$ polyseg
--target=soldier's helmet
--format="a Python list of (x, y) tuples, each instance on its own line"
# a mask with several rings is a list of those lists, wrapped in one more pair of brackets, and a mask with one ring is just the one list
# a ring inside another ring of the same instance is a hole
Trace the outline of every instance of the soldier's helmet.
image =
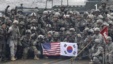
[(65, 14), (66, 18), (70, 18), (70, 15), (66, 15)]
[(102, 2), (101, 0), (101, 4), (106, 4), (106, 1), (103, 0)]
[(37, 21), (38, 20), (34, 19), (30, 22), (32, 23), (36, 23)]
[(100, 39), (96, 39), (94, 40), (96, 44), (99, 44), (100, 43)]
[(36, 30), (36, 27), (32, 27), (29, 29), (33, 30)]
[(29, 15), (31, 16), (37, 16), (35, 12), (34, 12)]
[(95, 17), (91, 14), (89, 14), (88, 17), (89, 19), (93, 19)]
[(70, 35), (71, 34), (69, 30), (68, 32), (67, 30), (66, 35)]
[(44, 35), (40, 35), (39, 34), (38, 39), (44, 39)]
[(101, 15), (100, 15), (96, 18), (101, 19), (105, 18)]
[(22, 21), (18, 24), (23, 25), (25, 25), (25, 23), (26, 22)]
[(96, 23), (102, 23), (104, 21), (102, 19), (98, 19)]
[(48, 31), (47, 34), (49, 34), (53, 35), (54, 31)]
[(109, 25), (106, 21), (105, 23), (104, 21), (103, 26), (109, 26)]
[(113, 25), (113, 21), (109, 21), (107, 22), (111, 25)]
[(61, 31), (65, 31), (65, 27), (61, 27), (60, 29)]
[(19, 23), (16, 19), (15, 21), (14, 19), (13, 24), (18, 24)]
[(44, 16), (45, 15), (49, 13), (48, 11), (43, 11)]
[(83, 13), (88, 15), (90, 13), (86, 11)]
[(91, 33), (94, 33), (94, 30), (93, 29), (89, 29), (90, 34)]
[(88, 31), (90, 29), (87, 27), (85, 27), (84, 31)]
[(54, 15), (53, 18), (58, 18), (60, 16), (58, 15)]
[(70, 28), (69, 30), (75, 32), (75, 29), (74, 28)]
[(30, 31), (29, 29), (24, 32), (27, 34), (31, 34), (31, 29)]
[(60, 13), (59, 12), (55, 12), (54, 15), (59, 16), (60, 16)]
[(46, 27), (51, 28), (52, 27), (51, 24), (47, 24)]
[(77, 37), (82, 37), (82, 35), (81, 34), (77, 34)]
[(54, 32), (54, 36), (53, 34), (54, 37), (59, 37), (59, 32)]
[(107, 40), (113, 41), (112, 40), (112, 39), (109, 35), (107, 38)]
[(100, 33), (100, 29), (98, 27), (93, 29), (95, 30), (93, 31), (99, 31)]
[(73, 14), (73, 11), (68, 11), (68, 14)]

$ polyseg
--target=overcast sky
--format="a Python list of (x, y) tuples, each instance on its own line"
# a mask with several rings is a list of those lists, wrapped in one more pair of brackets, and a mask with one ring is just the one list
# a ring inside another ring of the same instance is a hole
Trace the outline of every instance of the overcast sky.
[[(84, 5), (84, 2), (85, 0), (68, 0), (70, 5)], [(63, 4), (66, 5), (67, 2), (67, 0), (63, 0)], [(55, 0), (54, 0), (55, 1)], [(57, 1), (57, 0), (56, 1)]]
[[(34, 7), (38, 6), (39, 7), (43, 7), (44, 9), (45, 5), (45, 1), (47, 0), (0, 0), (0, 10), (4, 10), (8, 4), (9, 6), (10, 4), (11, 8), (15, 8), (13, 7), (18, 6), (22, 3), (24, 4), (24, 6), (30, 7)], [(69, 0), (69, 5), (85, 5), (85, 1), (87, 0)], [(60, 5), (61, 4), (61, 0), (54, 0), (54, 5)], [(63, 0), (63, 5), (66, 5), (67, 1), (68, 0)], [(48, 3), (48, 7), (51, 7), (51, 3), (49, 1)]]

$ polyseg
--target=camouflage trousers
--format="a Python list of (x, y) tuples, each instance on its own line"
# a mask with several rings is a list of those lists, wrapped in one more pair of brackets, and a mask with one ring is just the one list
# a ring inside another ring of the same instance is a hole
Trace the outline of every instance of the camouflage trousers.
[(10, 40), (9, 47), (10, 47), (10, 51), (11, 57), (15, 57), (15, 55), (17, 51), (17, 40)]
[(113, 64), (113, 54), (106, 54), (106, 62), (110, 64)]
[(93, 57), (93, 64), (102, 64), (102, 57)]
[(23, 58), (26, 59), (27, 58), (27, 54), (29, 50), (32, 50), (33, 51), (35, 56), (38, 55), (38, 51), (36, 47), (37, 46), (32, 46), (30, 47), (25, 47), (23, 51)]

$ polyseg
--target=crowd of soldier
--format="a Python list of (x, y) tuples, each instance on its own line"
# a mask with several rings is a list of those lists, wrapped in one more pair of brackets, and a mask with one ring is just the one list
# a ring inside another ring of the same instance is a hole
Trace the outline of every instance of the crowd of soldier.
[[(61, 42), (68, 42), (77, 43), (79, 47), (79, 51), (81, 51), (90, 41), (91, 43), (91, 45), (86, 48), (88, 49), (85, 49), (84, 53), (82, 53), (80, 57), (82, 58), (85, 57), (89, 57), (94, 64), (102, 64), (103, 60), (103, 57), (105, 57), (106, 61), (106, 63), (112, 64), (113, 62), (113, 45), (112, 41), (113, 35), (113, 12), (111, 12), (110, 8), (109, 10), (105, 2), (104, 1), (98, 10), (95, 10), (87, 11), (82, 14), (80, 12), (76, 11), (65, 10), (65, 7), (60, 7), (62, 8), (58, 11), (49, 11), (45, 10), (42, 15), (34, 12), (29, 15), (24, 15), (22, 11), (18, 11), (17, 13), (16, 9), (12, 10), (9, 13), (8, 8), (11, 6), (8, 6), (5, 10), (5, 14), (0, 17), (0, 55), (2, 59), (6, 59), (8, 56), (8, 54), (10, 54), (9, 57), (12, 61), (16, 60), (16, 54), (20, 54), (24, 60), (25, 58), (26, 60), (28, 51), (31, 50), (34, 52), (34, 59), (39, 59), (38, 54), (41, 53), (39, 54), (43, 55), (41, 44), (42, 43)], [(107, 38), (107, 45), (106, 42), (104, 40), (103, 36), (100, 33), (100, 31), (106, 26), (107, 26), (109, 30), (108, 31), (109, 36)], [(22, 53), (22, 54), (19, 53), (23, 52)]]

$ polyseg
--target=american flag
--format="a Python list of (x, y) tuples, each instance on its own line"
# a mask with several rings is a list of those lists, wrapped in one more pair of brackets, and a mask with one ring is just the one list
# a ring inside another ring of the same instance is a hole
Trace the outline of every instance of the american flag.
[(43, 51), (43, 55), (52, 56), (56, 56), (60, 55), (60, 43), (56, 42), (52, 43), (46, 43), (42, 44)]

